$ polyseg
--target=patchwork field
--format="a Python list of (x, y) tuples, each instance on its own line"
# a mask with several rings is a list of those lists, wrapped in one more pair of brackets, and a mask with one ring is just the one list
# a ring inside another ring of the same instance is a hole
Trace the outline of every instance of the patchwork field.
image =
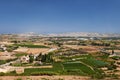
[(97, 47), (93, 46), (85, 46), (73, 45), (64, 45), (64, 47), (68, 47), (74, 49), (82, 49), (88, 52), (98, 52), (99, 50)]
[[(44, 39), (47, 41), (41, 43), (39, 39), (37, 38), (32, 38), (32, 39), (21, 41), (11, 41), (15, 44), (7, 45), (1, 45), (1, 53), (5, 53), (4, 54), (0, 54), (0, 59), (5, 59), (5, 57), (13, 58), (15, 55), (16, 59), (0, 60), (1, 67), (0, 76), (6, 76), (4, 77), (6, 78), (0, 77), (0, 80), (8, 79), (7, 75), (8, 76), (10, 76), (11, 80), (26, 80), (30, 79), (35, 80), (76, 80), (105, 79), (106, 77), (109, 78), (119, 78), (118, 75), (120, 70), (119, 67), (120, 62), (117, 62), (120, 58), (117, 56), (110, 57), (111, 54), (109, 54), (114, 48), (114, 51), (112, 52), (119, 53), (120, 53), (119, 47), (117, 47), (113, 45), (112, 46), (109, 40), (106, 44), (106, 41), (99, 40), (87, 41), (79, 41), (74, 39), (70, 39), (74, 42), (73, 43), (67, 44), (65, 43), (70, 40), (66, 40), (59, 38), (48, 38)], [(5, 73), (1, 70), (7, 70), (8, 67), (11, 67), (12, 71), (6, 71)], [(96, 42), (98, 41), (102, 42), (100, 43)], [(18, 70), (16, 69), (19, 68)], [(18, 72), (21, 71), (20, 73)]]

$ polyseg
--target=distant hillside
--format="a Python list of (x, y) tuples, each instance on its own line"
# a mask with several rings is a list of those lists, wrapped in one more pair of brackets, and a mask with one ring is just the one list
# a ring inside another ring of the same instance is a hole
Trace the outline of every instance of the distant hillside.
[[(86, 32), (71, 32), (61, 33), (57, 33), (43, 34), (38, 34), (31, 32), (32, 33), (28, 33), (16, 34), (20, 37), (21, 36), (22, 37), (23, 36), (27, 37), (34, 36), (49, 37), (120, 37), (120, 34), (118, 33), (94, 33), (90, 32), (92, 33)], [(15, 34), (14, 33), (14, 35), (15, 35)]]
[(57, 37), (55, 36), (59, 37), (63, 36), (68, 37), (66, 36), (75, 37), (120, 37), (120, 34), (114, 33), (96, 33), (82, 32), (72, 32), (70, 33), (66, 33), (52, 34), (43, 34), (45, 35), (40, 34), (40, 36), (46, 36), (50, 37), (48, 36), (53, 37)]

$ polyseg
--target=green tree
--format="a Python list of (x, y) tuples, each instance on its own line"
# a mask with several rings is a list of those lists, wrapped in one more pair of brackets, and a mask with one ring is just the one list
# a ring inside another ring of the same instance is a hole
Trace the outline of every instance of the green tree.
[(42, 56), (41, 52), (36, 58), (36, 61), (41, 61)]
[(44, 55), (42, 55), (41, 60), (42, 62), (46, 62), (46, 54)]
[(30, 57), (29, 61), (31, 64), (34, 60), (34, 56), (33, 55), (29, 55), (29, 59)]
[(112, 50), (112, 54), (114, 54), (114, 50)]
[(52, 55), (52, 53), (48, 54), (46, 54), (41, 56), (41, 61), (44, 62), (53, 62)]

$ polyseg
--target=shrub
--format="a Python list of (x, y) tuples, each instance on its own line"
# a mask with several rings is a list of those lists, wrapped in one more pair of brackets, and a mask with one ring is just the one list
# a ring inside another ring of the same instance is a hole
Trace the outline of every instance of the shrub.
[(35, 76), (39, 75), (45, 75), (49, 76), (56, 75), (58, 74), (54, 72), (50, 72), (46, 71), (47, 72), (34, 72), (30, 74)]
[(17, 78), (16, 80), (23, 80), (21, 78)]
[(0, 72), (0, 76), (4, 76), (5, 74), (6, 73)]

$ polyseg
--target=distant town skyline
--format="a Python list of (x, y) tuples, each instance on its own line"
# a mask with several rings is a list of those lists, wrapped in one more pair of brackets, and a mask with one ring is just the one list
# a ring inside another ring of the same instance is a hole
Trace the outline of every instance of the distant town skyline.
[(108, 33), (120, 33), (120, 0), (0, 0), (0, 33), (23, 33), (27, 32), (44, 33), (56, 33), (75, 32), (89, 32)]

